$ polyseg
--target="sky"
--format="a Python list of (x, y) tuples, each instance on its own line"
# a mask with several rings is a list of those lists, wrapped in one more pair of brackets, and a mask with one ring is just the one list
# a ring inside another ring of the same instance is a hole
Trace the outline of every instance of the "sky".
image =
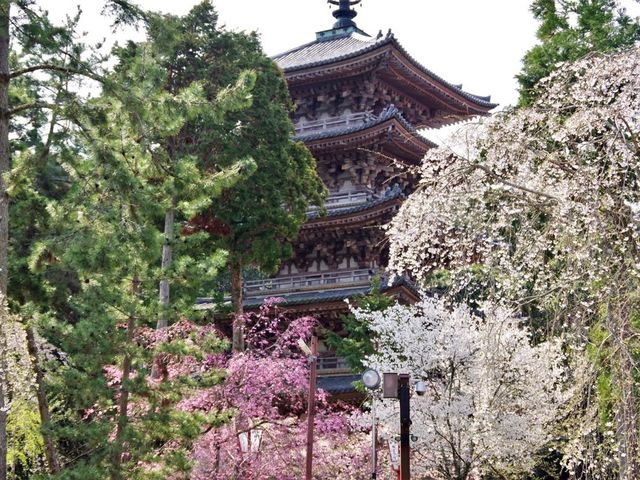
[[(529, 0), (364, 0), (357, 8), (358, 14), (355, 20), (359, 28), (374, 36), (381, 30), (385, 33), (391, 29), (399, 41), (414, 58), (426, 67), (453, 84), (463, 84), (463, 90), (479, 95), (491, 95), (492, 100), (504, 107), (517, 101), (517, 82), (514, 77), (519, 72), (523, 54), (535, 44), (536, 23), (529, 11)], [(326, 0), (211, 0), (219, 13), (222, 23), (232, 30), (258, 31), (265, 51), (271, 56), (313, 40), (317, 31), (329, 29), (335, 20), (330, 13), (336, 8), (327, 4)], [(141, 39), (141, 32), (126, 31), (110, 32), (108, 19), (100, 18), (101, 0), (40, 0), (40, 4), (49, 11), (52, 19), (59, 19), (80, 5), (84, 13), (82, 26), (88, 33), (89, 39), (99, 40), (103, 37), (118, 41), (130, 38)], [(184, 14), (201, 0), (138, 0), (138, 4), (144, 8), (175, 14)], [(624, 0), (620, 3), (634, 16), (640, 15), (640, 4), (633, 0)]]

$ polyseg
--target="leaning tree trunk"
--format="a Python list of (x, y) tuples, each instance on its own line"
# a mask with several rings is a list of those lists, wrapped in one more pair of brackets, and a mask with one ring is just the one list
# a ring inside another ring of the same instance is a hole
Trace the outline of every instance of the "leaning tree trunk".
[(44, 373), (39, 361), (39, 353), (33, 329), (27, 325), (26, 330), (27, 347), (33, 369), (35, 373), (35, 384), (41, 423), (45, 428), (42, 433), (45, 446), (45, 453), (50, 474), (54, 475), (60, 472), (60, 465), (55, 443), (50, 433), (46, 432), (46, 428), (51, 422), (51, 418), (49, 406), (44, 385)]
[(240, 352), (244, 351), (244, 330), (243, 307), (243, 291), (242, 268), (241, 263), (235, 259), (230, 262), (231, 290), (234, 313), (233, 326), (233, 335), (232, 344), (234, 352)]
[[(8, 92), (10, 76), (9, 66), (10, 0), (0, 0), (0, 293), (6, 297), (8, 278), (8, 240), (9, 226), (8, 207), (9, 199), (5, 182), (4, 175), (10, 170), (8, 99)], [(6, 380), (6, 372), (3, 367), (4, 363), (5, 349), (0, 344), (0, 480), (7, 480), (7, 443)], [(0, 330), (5, 326), (0, 325)], [(5, 336), (0, 332), (1, 337)]]

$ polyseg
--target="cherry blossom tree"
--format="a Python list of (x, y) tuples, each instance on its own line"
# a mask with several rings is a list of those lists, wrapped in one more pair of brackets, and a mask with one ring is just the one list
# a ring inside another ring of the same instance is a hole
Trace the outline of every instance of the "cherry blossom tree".
[[(450, 480), (463, 480), (514, 466), (525, 471), (530, 465), (532, 454), (550, 439), (549, 427), (565, 401), (563, 386), (565, 375), (564, 359), (558, 339), (531, 346), (529, 329), (520, 326), (524, 319), (514, 315), (505, 307), (485, 304), (481, 312), (472, 313), (468, 307), (460, 306), (449, 309), (442, 300), (426, 297), (414, 306), (395, 305), (382, 312), (355, 310), (356, 316), (369, 323), (378, 343), (378, 352), (367, 359), (370, 365), (382, 372), (410, 373), (412, 381), (423, 380), (428, 386), (426, 395), (412, 398), (412, 433), (419, 439), (411, 444), (414, 454), (412, 470), (415, 474)], [(386, 436), (399, 435), (399, 409), (396, 400), (383, 400), (379, 413)]]
[(423, 164), (421, 186), (403, 206), (389, 230), (391, 263), (397, 272), (408, 270), (423, 280), (441, 267), (449, 270), (455, 289), (464, 290), (473, 279), (471, 264), (480, 265), (488, 280), (484, 286), (489, 295), (511, 300), (523, 308), (533, 309), (546, 320), (548, 334), (569, 327), (579, 343), (591, 342), (599, 369), (597, 383), (610, 389), (610, 393), (598, 392), (602, 404), (612, 403), (610, 411), (605, 408), (599, 413), (605, 423), (615, 425), (619, 479), (640, 479), (638, 441), (637, 352), (638, 291), (640, 272), (640, 190), (638, 186), (640, 163), (640, 46), (607, 55), (590, 55), (577, 62), (563, 65), (538, 85), (537, 100), (529, 107), (499, 114), (481, 124), (468, 127), (456, 144), (428, 152)]

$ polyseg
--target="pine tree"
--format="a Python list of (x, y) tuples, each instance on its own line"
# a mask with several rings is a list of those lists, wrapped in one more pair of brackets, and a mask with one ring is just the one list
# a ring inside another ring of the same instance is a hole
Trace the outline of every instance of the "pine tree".
[[(58, 116), (65, 106), (73, 104), (73, 98), (66, 98), (60, 85), (68, 85), (76, 78), (86, 78), (99, 79), (99, 71), (95, 67), (96, 58), (92, 57), (87, 61), (81, 59), (82, 46), (74, 41), (75, 17), (63, 26), (54, 26), (33, 0), (1, 0), (0, 5), (0, 295), (7, 297), (9, 274), (9, 251), (12, 243), (20, 249), (20, 242), (15, 240), (13, 228), (9, 236), (10, 202), (12, 194), (6, 180), (16, 156), (22, 157), (23, 163), (36, 172), (41, 165), (37, 163), (45, 158), (50, 141), (40, 142), (41, 129), (48, 116), (51, 120), (51, 125), (56, 125)], [(126, 0), (108, 0), (104, 3), (121, 22), (131, 22), (137, 9), (130, 6)], [(6, 457), (6, 428), (7, 416), (4, 408), (0, 408), (0, 479), (4, 480), (7, 474)], [(6, 379), (0, 370), (0, 405), (6, 405)], [(46, 405), (39, 404), (41, 412), (46, 410)], [(53, 138), (53, 130), (49, 130), (49, 138)], [(5, 363), (4, 358), (0, 359), (0, 363)], [(4, 348), (0, 355), (5, 356)]]
[(640, 22), (630, 17), (616, 0), (534, 0), (531, 6), (531, 10), (536, 20), (540, 22), (537, 34), (540, 43), (527, 52), (523, 60), (523, 71), (517, 76), (520, 86), (520, 105), (530, 105), (536, 97), (535, 87), (540, 80), (550, 74), (562, 62), (577, 60), (592, 52), (604, 52), (633, 44), (640, 39)]
[[(62, 151), (58, 161), (68, 177), (69, 188), (60, 199), (44, 198), (49, 216), (48, 231), (33, 245), (29, 263), (33, 270), (47, 272), (42, 276), (45, 289), (65, 289), (65, 311), (56, 310), (55, 305), (41, 318), (41, 330), (66, 357), (66, 363), (54, 369), (51, 395), (62, 403), (52, 421), (62, 456), (68, 461), (62, 474), (65, 478), (165, 478), (173, 472), (187, 472), (190, 467), (186, 452), (207, 418), (180, 412), (175, 407), (182, 397), (199, 385), (188, 377), (159, 375), (159, 382), (149, 379), (154, 356), (195, 354), (182, 342), (156, 340), (151, 348), (141, 336), (144, 329), (154, 325), (161, 311), (170, 308), (175, 317), (194, 316), (193, 305), (203, 277), (213, 276), (225, 260), (220, 251), (211, 252), (203, 240), (205, 233), (182, 237), (169, 272), (161, 264), (162, 249), (167, 246), (164, 224), (168, 208), (182, 222), (198, 213), (212, 199), (252, 169), (247, 159), (218, 172), (200, 170), (193, 155), (172, 153), (170, 140), (192, 119), (200, 116), (212, 124), (221, 123), (226, 111), (246, 107), (253, 81), (251, 72), (242, 75), (237, 83), (210, 102), (205, 98), (200, 84), (196, 81), (173, 93), (164, 88), (169, 74), (157, 61), (149, 44), (131, 45), (116, 52), (119, 60), (115, 73), (105, 78), (123, 89), (119, 92), (106, 89), (103, 95), (76, 109), (69, 150)], [(176, 287), (170, 305), (162, 305), (157, 302), (158, 281), (168, 277)], [(64, 274), (74, 279), (65, 285), (57, 281)], [(160, 459), (156, 459), (159, 450), (165, 449)]]

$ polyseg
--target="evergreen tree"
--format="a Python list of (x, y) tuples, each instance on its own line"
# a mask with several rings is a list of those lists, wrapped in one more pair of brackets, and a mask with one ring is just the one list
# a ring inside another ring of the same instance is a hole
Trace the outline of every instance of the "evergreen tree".
[[(292, 140), (293, 128), (288, 115), (291, 107), (286, 83), (278, 67), (262, 51), (257, 34), (225, 31), (219, 27), (217, 14), (209, 2), (202, 2), (184, 17), (164, 16), (157, 19), (158, 25), (171, 24), (170, 35), (164, 28), (157, 28), (151, 21), (150, 36), (169, 73), (168, 89), (172, 92), (193, 81), (201, 81), (207, 98), (214, 98), (244, 70), (253, 69), (257, 74), (251, 107), (226, 116), (222, 129), (213, 128), (198, 119), (192, 121), (171, 141), (175, 151), (198, 156), (200, 168), (214, 171), (226, 168), (239, 158), (250, 156), (256, 161), (257, 169), (248, 182), (241, 182), (226, 191), (211, 205), (207, 214), (194, 219), (194, 230), (201, 228), (211, 233), (215, 243), (228, 251), (233, 301), (236, 313), (242, 312), (242, 268), (250, 265), (271, 273), (276, 269), (281, 259), (291, 254), (291, 241), (306, 218), (308, 204), (322, 204), (325, 188), (316, 172), (314, 159), (303, 145)], [(242, 350), (242, 324), (234, 328), (234, 349)]]
[(630, 45), (640, 40), (640, 22), (630, 17), (616, 0), (534, 0), (531, 6), (531, 10), (534, 16), (540, 23), (537, 34), (540, 43), (527, 52), (523, 60), (523, 71), (517, 76), (520, 86), (520, 105), (530, 105), (536, 97), (535, 87), (540, 80), (548, 75), (562, 62), (580, 59), (590, 52), (602, 52)]
[[(174, 156), (167, 138), (177, 135), (188, 119), (219, 126), (226, 112), (247, 107), (255, 74), (247, 71), (212, 98), (205, 98), (200, 85), (192, 82), (170, 92), (165, 87), (169, 78), (148, 47), (132, 45), (117, 52), (121, 62), (115, 75), (105, 75), (99, 67), (102, 57), (85, 55), (75, 39), (76, 18), (63, 27), (53, 27), (31, 2), (18, 2), (18, 19), (10, 17), (7, 3), (3, 19), (15, 24), (20, 54), (7, 59), (13, 62), (7, 88), (11, 108), (3, 118), (13, 120), (12, 166), (7, 154), (4, 165), (11, 168), (4, 198), (12, 197), (11, 281), (10, 292), (13, 305), (37, 319), (42, 332), (64, 358), (63, 365), (51, 365), (49, 396), (58, 406), (50, 419), (42, 367), (32, 325), (26, 331), (38, 383), (37, 390), (45, 436), (50, 473), (59, 472), (55, 439), (66, 463), (63, 478), (104, 478), (107, 471), (113, 479), (134, 474), (140, 460), (148, 457), (162, 439), (196, 435), (198, 420), (178, 415), (171, 409), (182, 390), (180, 381), (165, 382), (159, 392), (150, 391), (145, 382), (145, 369), (153, 355), (139, 346), (138, 329), (170, 311), (176, 319), (182, 312), (190, 312), (202, 278), (211, 278), (225, 259), (221, 251), (212, 251), (204, 233), (179, 239), (162, 233), (162, 217), (171, 209), (180, 222), (198, 213), (215, 196), (254, 169), (249, 159), (230, 162), (222, 169), (200, 170), (194, 156), (181, 152)], [(122, 21), (152, 17), (120, 0), (105, 4)], [(128, 408), (142, 397), (161, 406), (154, 415), (131, 421)], [(102, 84), (104, 93), (99, 100), (87, 100), (78, 94), (78, 81), (86, 77)], [(157, 287), (160, 280), (171, 280), (177, 287), (171, 307), (158, 308)], [(0, 457), (6, 459), (6, 409), (0, 410)], [(177, 250), (171, 268), (160, 263), (161, 248)], [(182, 455), (167, 454), (168, 463), (181, 470), (189, 468)], [(123, 377), (117, 383), (107, 374), (115, 368)], [(170, 342), (157, 349), (176, 349)], [(6, 466), (2, 466), (0, 478), (6, 478)], [(107, 440), (113, 433), (115, 441), (109, 446)], [(56, 438), (51, 437), (51, 419)], [(6, 384), (0, 377), (0, 389)]]
[[(20, 249), (21, 243), (9, 229), (10, 212), (9, 207), (12, 194), (5, 179), (12, 167), (12, 158), (21, 157), (24, 165), (36, 172), (42, 167), (52, 143), (53, 135), (61, 110), (74, 103), (74, 96), (67, 96), (69, 86), (73, 84), (75, 79), (83, 78), (100, 79), (100, 69), (95, 67), (100, 59), (94, 56), (82, 57), (82, 45), (76, 42), (75, 33), (76, 18), (72, 17), (66, 25), (54, 26), (33, 0), (0, 0), (0, 294), (7, 296), (9, 275), (9, 252), (12, 242), (14, 250)], [(4, 407), (6, 403), (6, 378), (0, 368), (0, 479), (4, 480), (7, 475), (6, 460), (6, 433), (7, 413)], [(126, 23), (134, 20), (138, 11), (125, 0), (108, 0), (103, 3), (116, 15), (119, 22)], [(41, 141), (44, 123), (50, 118), (51, 127), (46, 141)], [(50, 470), (55, 470), (55, 458), (50, 458)], [(46, 412), (47, 405), (39, 404), (40, 412)], [(3, 358), (6, 353), (3, 348), (0, 354)], [(0, 359), (0, 364), (6, 363), (4, 358)], [(24, 278), (16, 283), (24, 283)], [(38, 353), (30, 349), (30, 354)]]
[[(170, 306), (157, 303), (158, 279), (167, 278), (176, 286), (170, 307), (176, 317), (194, 316), (193, 306), (202, 277), (213, 276), (224, 263), (224, 255), (218, 251), (211, 252), (204, 241), (206, 233), (188, 236), (175, 249), (170, 272), (161, 265), (162, 247), (172, 240), (165, 237), (165, 219), (168, 208), (179, 221), (197, 214), (208, 202), (252, 169), (250, 161), (237, 162), (224, 171), (201, 172), (193, 155), (172, 155), (170, 141), (189, 120), (201, 117), (212, 124), (221, 123), (226, 111), (246, 107), (253, 81), (251, 72), (244, 74), (235, 85), (223, 91), (211, 102), (205, 98), (201, 85), (196, 81), (173, 93), (164, 88), (169, 74), (158, 62), (149, 45), (130, 45), (116, 52), (120, 61), (114, 74), (105, 79), (121, 86), (123, 94), (109, 90), (76, 110), (74, 120), (77, 128), (70, 131), (72, 148), (62, 151), (58, 161), (68, 177), (70, 187), (60, 199), (43, 198), (49, 215), (47, 232), (33, 245), (29, 263), (33, 270), (47, 271), (42, 277), (46, 290), (65, 289), (65, 311), (59, 311), (53, 305), (41, 318), (41, 328), (51, 342), (66, 355), (66, 362), (52, 373), (51, 395), (60, 404), (52, 420), (62, 456), (67, 462), (60, 478), (161, 478), (190, 469), (187, 453), (191, 442), (200, 435), (201, 425), (218, 417), (182, 413), (175, 407), (184, 396), (200, 384), (184, 374), (168, 377), (161, 368), (158, 381), (149, 378), (154, 357), (166, 359), (168, 355), (201, 355), (186, 342), (176, 341), (160, 332), (151, 345), (141, 335), (145, 328), (154, 325), (160, 313)], [(65, 286), (56, 280), (64, 274), (74, 279)]]

